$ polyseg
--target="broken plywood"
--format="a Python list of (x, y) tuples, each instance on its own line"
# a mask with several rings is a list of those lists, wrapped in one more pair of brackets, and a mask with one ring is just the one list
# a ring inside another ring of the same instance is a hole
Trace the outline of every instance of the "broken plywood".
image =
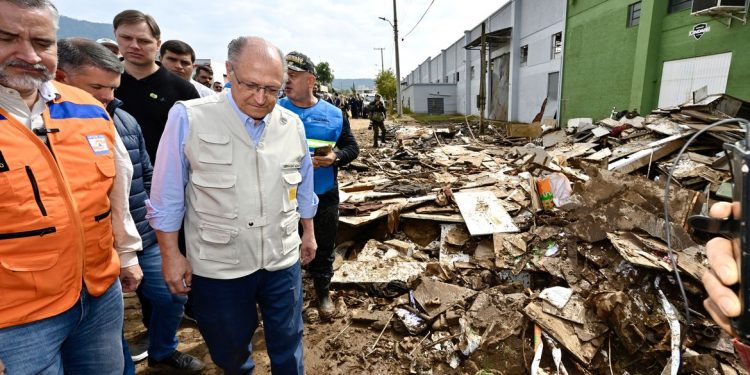
[(672, 271), (672, 266), (660, 258), (651, 254), (642, 248), (636, 237), (629, 233), (607, 233), (607, 236), (622, 257), (632, 264), (648, 268), (657, 269), (663, 269), (668, 271)]
[(426, 313), (432, 319), (444, 312), (455, 304), (463, 302), (477, 294), (474, 290), (450, 284), (432, 280), (432, 279), (422, 276), (420, 285), (414, 290), (413, 295), (416, 300)]
[(569, 352), (577, 359), (585, 364), (589, 364), (598, 351), (599, 348), (604, 341), (603, 339), (597, 340), (584, 341), (580, 339), (576, 332), (577, 324), (569, 322), (563, 319), (547, 313), (543, 311), (542, 303), (538, 302), (532, 302), (525, 307), (524, 311), (526, 315), (540, 326), (555, 339)]
[(496, 233), (513, 233), (519, 231), (518, 227), (513, 223), (513, 220), (497, 199), (493, 192), (485, 191), (480, 192), (460, 192), (454, 194), (454, 198), (459, 208), (469, 230), (472, 236), (484, 235)]
[(421, 274), (426, 268), (426, 263), (418, 262), (371, 262), (349, 261), (343, 263), (339, 269), (335, 271), (331, 281), (333, 283), (386, 283), (397, 280), (407, 282)]

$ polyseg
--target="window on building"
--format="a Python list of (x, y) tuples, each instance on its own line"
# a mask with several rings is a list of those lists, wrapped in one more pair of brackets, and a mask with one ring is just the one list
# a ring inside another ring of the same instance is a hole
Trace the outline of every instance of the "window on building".
[(633, 27), (639, 25), (641, 10), (641, 1), (629, 5), (628, 10), (628, 16), (627, 27)]
[(456, 83), (459, 82), (459, 78), (460, 78), (459, 72), (456, 72), (455, 75), (455, 81)]
[(447, 74), (444, 78), (444, 82), (446, 83), (450, 83), (449, 82)]
[(693, 0), (669, 0), (669, 4), (668, 13), (672, 13), (680, 11), (691, 8)]
[(529, 49), (528, 45), (525, 45), (520, 48), (520, 62), (521, 66), (526, 66), (528, 61), (528, 53)]
[(558, 101), (559, 76), (559, 72), (548, 73), (548, 92), (547, 97), (549, 101)]
[(557, 33), (552, 36), (551, 42), (552, 40), (551, 51), (551, 59), (556, 59), (560, 57), (562, 53), (562, 33)]
[(475, 72), (475, 66), (471, 66), (470, 71), (470, 78), (473, 79), (474, 79), (476, 75)]

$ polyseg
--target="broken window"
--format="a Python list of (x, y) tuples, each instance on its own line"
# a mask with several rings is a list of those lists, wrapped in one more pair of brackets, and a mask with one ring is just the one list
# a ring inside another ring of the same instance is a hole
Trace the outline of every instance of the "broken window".
[(628, 16), (627, 27), (633, 27), (639, 25), (641, 10), (641, 1), (629, 5), (628, 10)]
[(475, 73), (475, 66), (471, 66), (470, 71), (470, 78), (473, 79), (474, 79), (476, 74)]
[(552, 40), (551, 59), (556, 59), (560, 57), (562, 52), (562, 33), (557, 33), (552, 35)]
[(525, 45), (520, 48), (520, 62), (521, 66), (526, 66), (528, 61), (528, 45)]
[(669, 5), (668, 12), (670, 13), (674, 13), (682, 10), (691, 8), (692, 4), (692, 0), (669, 0)]

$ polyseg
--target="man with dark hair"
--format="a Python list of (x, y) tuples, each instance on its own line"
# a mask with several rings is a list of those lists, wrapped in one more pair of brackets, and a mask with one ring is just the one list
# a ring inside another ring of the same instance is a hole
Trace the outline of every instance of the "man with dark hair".
[[(122, 73), (124, 69), (118, 58), (101, 45), (90, 40), (79, 38), (70, 38), (58, 40), (58, 66), (56, 80), (83, 89), (105, 105), (127, 150), (134, 168), (130, 194), (130, 210), (143, 243), (143, 251), (138, 252), (138, 260), (143, 272), (143, 280), (137, 291), (152, 305), (151, 321), (148, 326), (150, 342), (149, 350), (151, 358), (158, 359), (174, 356), (178, 342), (176, 332), (182, 317), (185, 296), (177, 296), (170, 293), (163, 278), (161, 257), (155, 233), (146, 220), (146, 204), (151, 184), (152, 168), (140, 127), (135, 119), (121, 108), (122, 102), (114, 97), (114, 90), (119, 86)], [(196, 358), (182, 354), (184, 363), (189, 370), (200, 371), (204, 365)], [(126, 353), (126, 373), (134, 373), (133, 362), (128, 360), (130, 356)]]
[(335, 310), (329, 295), (330, 283), (333, 273), (334, 250), (339, 218), (339, 197), (337, 181), (338, 167), (345, 165), (356, 159), (359, 153), (359, 148), (351, 130), (348, 119), (339, 108), (319, 99), (313, 95), (316, 79), (315, 64), (305, 55), (295, 51), (285, 56), (288, 68), (288, 79), (285, 86), (285, 96), (278, 104), (298, 115), (303, 122), (310, 152), (315, 153), (312, 159), (314, 170), (314, 190), (319, 199), (318, 209), (314, 218), (315, 236), (319, 246), (315, 258), (310, 264), (308, 269), (313, 279), (318, 301), (318, 310), (323, 319), (329, 319)]
[(192, 79), (192, 75), (194, 67), (195, 57), (194, 51), (190, 45), (182, 41), (176, 40), (169, 40), (162, 44), (160, 50), (160, 60), (163, 66), (172, 72), (185, 80), (190, 82), (196, 89), (201, 97), (215, 94), (208, 88)]
[[(257, 307), (262, 315), (266, 344), (273, 374), (303, 375), (301, 264), (307, 264), (314, 258), (316, 249), (313, 224), (317, 201), (313, 189), (312, 161), (308, 152), (302, 123), (296, 115), (277, 105), (277, 98), (284, 81), (285, 72), (283, 55), (275, 46), (258, 37), (240, 37), (229, 43), (227, 66), (233, 88), (226, 93), (179, 103), (172, 108), (160, 146), (155, 166), (149, 217), (162, 249), (165, 279), (172, 293), (183, 294), (193, 290), (195, 318), (214, 362), (228, 374), (248, 374), (253, 372), (254, 364), (251, 355), (253, 334), (258, 324)], [(187, 244), (187, 259), (177, 249), (177, 231), (184, 221)], [(304, 231), (300, 239), (298, 230), (300, 221)]]
[(197, 82), (210, 89), (212, 84), (213, 76), (213, 71), (210, 65), (202, 65), (198, 64), (200, 65), (195, 65), (195, 71), (194, 80)]
[(223, 85), (221, 82), (217, 81), (216, 80), (213, 84), (212, 88), (215, 92), (219, 93), (223, 91)]
[(141, 250), (141, 240), (129, 211), (128, 195), (133, 168), (126, 150), (102, 104), (82, 90), (52, 80), (57, 66), (56, 34), (59, 16), (56, 8), (47, 0), (0, 0), (0, 129), (0, 260), (0, 356), (9, 374), (117, 374), (123, 371), (121, 336), (123, 321), (122, 290), (134, 290), (141, 279), (135, 252)]
[(159, 27), (153, 17), (136, 10), (126, 10), (116, 15), (113, 21), (114, 31), (123, 59), (125, 71), (122, 76), (121, 85), (115, 92), (115, 96), (124, 102), (122, 108), (136, 118), (142, 129), (148, 153), (151, 160), (155, 160), (159, 140), (164, 129), (169, 110), (176, 101), (198, 98), (199, 94), (194, 86), (172, 73), (156, 62), (156, 54), (161, 44)]
[[(161, 44), (159, 27), (153, 17), (136, 10), (125, 10), (115, 16), (113, 21), (114, 31), (123, 59), (125, 71), (122, 75), (120, 87), (115, 90), (115, 97), (123, 101), (122, 109), (128, 112), (135, 118), (142, 129), (148, 155), (152, 162), (156, 162), (156, 151), (171, 107), (176, 101), (194, 99), (199, 97), (195, 87), (156, 62), (156, 54)], [(142, 298), (144, 317), (144, 325), (148, 326), (151, 318), (147, 299)], [(185, 305), (186, 314), (189, 314), (190, 305), (189, 298)], [(149, 363), (157, 363), (154, 358), (149, 357)]]

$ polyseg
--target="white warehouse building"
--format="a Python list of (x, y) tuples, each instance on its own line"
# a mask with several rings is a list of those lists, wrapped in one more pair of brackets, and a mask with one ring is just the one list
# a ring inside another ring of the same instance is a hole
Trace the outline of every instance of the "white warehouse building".
[[(562, 38), (565, 20), (566, 0), (511, 0), (484, 21), (488, 68), (486, 87), (486, 118), (514, 122), (531, 122), (547, 98), (544, 118), (556, 118), (559, 112), (560, 74), (562, 66)], [(402, 104), (416, 113), (454, 113), (480, 115), (477, 103), (480, 89), (481, 63), (480, 55), (482, 22), (433, 58), (428, 58), (402, 80)]]

